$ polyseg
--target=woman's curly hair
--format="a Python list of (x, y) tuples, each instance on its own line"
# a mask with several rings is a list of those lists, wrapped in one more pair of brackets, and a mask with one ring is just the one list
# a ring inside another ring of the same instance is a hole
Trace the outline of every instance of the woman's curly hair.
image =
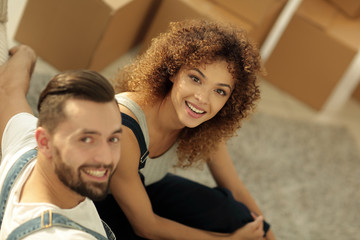
[(257, 77), (262, 70), (259, 52), (256, 46), (249, 40), (245, 31), (240, 28), (227, 24), (205, 20), (187, 20), (171, 23), (168, 31), (153, 39), (149, 49), (132, 63), (119, 72), (117, 78), (116, 92), (142, 92), (142, 104), (150, 104), (165, 97), (170, 91), (172, 87), (171, 77), (177, 74), (182, 67), (197, 67), (202, 64), (207, 64), (219, 60), (225, 60), (228, 64), (228, 69), (235, 80), (235, 87), (231, 95), (226, 103), (216, 116), (194, 128), (184, 128), (179, 135), (177, 152), (179, 160), (178, 166), (186, 167), (199, 160), (207, 161), (219, 141), (226, 140), (235, 134), (236, 130), (241, 127), (241, 120), (247, 117), (254, 109), (256, 100), (260, 99), (260, 94)]

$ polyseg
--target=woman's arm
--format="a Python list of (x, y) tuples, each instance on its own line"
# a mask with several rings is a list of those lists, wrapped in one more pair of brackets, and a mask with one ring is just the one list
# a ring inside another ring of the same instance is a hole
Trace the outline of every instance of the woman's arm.
[(223, 234), (210, 232), (192, 228), (159, 216), (153, 212), (151, 204), (144, 187), (138, 175), (138, 166), (140, 151), (134, 134), (126, 127), (124, 127), (122, 142), (122, 150), (121, 159), (117, 169), (111, 181), (111, 191), (116, 200), (121, 207), (128, 219), (137, 235), (149, 239), (182, 239), (180, 240), (192, 239), (258, 239), (262, 232), (262, 221), (258, 221), (247, 225), (241, 230), (237, 231), (233, 234)]
[[(227, 148), (225, 142), (221, 142), (218, 147), (218, 149), (212, 156), (208, 164), (210, 170), (218, 186), (224, 187), (230, 190), (237, 201), (241, 202), (247, 206), (250, 210), (252, 212), (258, 215), (263, 215), (260, 209), (257, 205), (255, 200), (250, 193), (238, 175), (231, 159)], [(273, 232), (269, 231), (266, 239), (271, 240), (275, 239)]]

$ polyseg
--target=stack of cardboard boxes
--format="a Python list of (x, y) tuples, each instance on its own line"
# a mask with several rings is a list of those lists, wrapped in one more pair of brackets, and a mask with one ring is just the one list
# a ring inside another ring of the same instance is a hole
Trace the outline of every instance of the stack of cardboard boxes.
[[(151, 39), (167, 29), (169, 22), (181, 20), (187, 18), (206, 18), (230, 22), (240, 26), (247, 30), (250, 36), (260, 48), (288, 0), (75, 0), (27, 0), (28, 2), (18, 29), (15, 39), (34, 48), (38, 55), (58, 69), (63, 70), (85, 68), (100, 70), (140, 43), (142, 52), (149, 46)], [(302, 0), (301, 4), (293, 16), (265, 65), (268, 73), (266, 79), (275, 85), (316, 109), (322, 109), (352, 63), (359, 57), (360, 39), (360, 0)], [(353, 95), (360, 100), (360, 85)]]
[(223, 21), (232, 23), (241, 27), (248, 31), (250, 37), (260, 46), (265, 39), (275, 21), (288, 0), (202, 0), (163, 0), (160, 5), (146, 35), (142, 44), (142, 51), (148, 47), (152, 38), (157, 36), (160, 33), (166, 30), (170, 22), (182, 20), (188, 18), (202, 18)]
[[(266, 79), (283, 90), (289, 93), (315, 109), (321, 110), (329, 103), (330, 99), (334, 100), (334, 91), (343, 83), (345, 75), (349, 78), (351, 74), (353, 79), (345, 79), (352, 84), (360, 79), (359, 70), (353, 68), (349, 69), (355, 61), (359, 62), (360, 36), (360, 0), (303, 0), (283, 34), (265, 65), (268, 72)], [(349, 97), (354, 88), (349, 89), (344, 85), (344, 90), (340, 90), (337, 94), (339, 98)], [(348, 71), (356, 71), (359, 73), (353, 74)], [(340, 96), (348, 93), (349, 96)], [(352, 7), (348, 6), (352, 3)]]
[(189, 18), (208, 18), (231, 22), (241, 26), (249, 31), (251, 37), (260, 45), (265, 38), (271, 27), (287, 0), (158, 0), (38, 0), (28, 0), (22, 19), (15, 37), (17, 41), (27, 44), (34, 48), (38, 55), (58, 69), (63, 70), (78, 68), (88, 68), (96, 70), (100, 70), (138, 44), (143, 40), (143, 48), (147, 47), (151, 39), (167, 29), (169, 22)]

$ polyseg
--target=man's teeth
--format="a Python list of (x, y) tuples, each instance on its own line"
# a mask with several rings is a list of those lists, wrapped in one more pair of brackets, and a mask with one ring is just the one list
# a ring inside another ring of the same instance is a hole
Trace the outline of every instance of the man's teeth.
[(97, 177), (102, 177), (106, 174), (106, 170), (84, 170), (87, 174)]
[(187, 106), (194, 112), (198, 114), (201, 114), (205, 112), (205, 111), (200, 110), (196, 108), (188, 102), (187, 101)]

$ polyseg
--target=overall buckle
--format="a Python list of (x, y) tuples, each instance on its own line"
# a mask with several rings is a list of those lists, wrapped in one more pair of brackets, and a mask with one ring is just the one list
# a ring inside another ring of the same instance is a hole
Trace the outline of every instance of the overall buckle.
[[(52, 211), (50, 210), (45, 210), (47, 211), (43, 211), (41, 215), (41, 228), (48, 228), (52, 227)], [(46, 220), (47, 220), (45, 224), (45, 217), (48, 216)]]

